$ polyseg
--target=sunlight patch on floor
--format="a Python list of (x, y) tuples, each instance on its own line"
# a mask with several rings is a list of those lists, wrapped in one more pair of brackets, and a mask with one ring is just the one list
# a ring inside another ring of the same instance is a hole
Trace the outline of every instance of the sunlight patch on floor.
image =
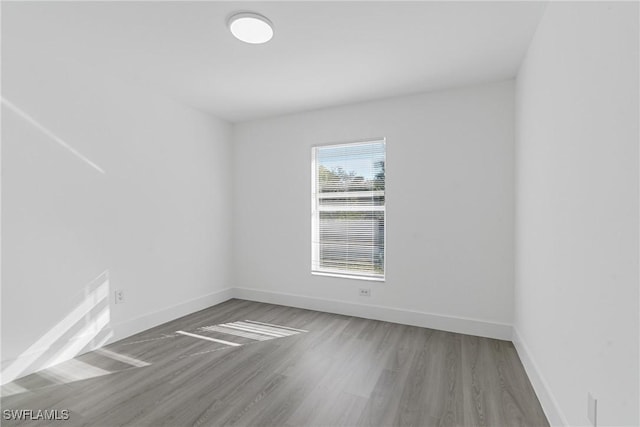
[[(41, 337), (24, 351), (12, 362), (2, 366), (2, 379), (4, 383), (12, 381), (27, 372), (49, 367), (75, 356), (97, 336), (105, 328), (109, 326), (110, 320), (110, 310), (108, 302), (109, 290), (109, 272), (106, 270), (85, 286), (85, 295), (81, 302)], [(66, 337), (75, 328), (79, 329), (72, 337)], [(96, 314), (96, 311), (102, 306), (106, 307)]]
[(255, 342), (260, 342), (280, 338), (284, 338), (308, 332), (307, 330), (298, 329), (284, 326), (249, 320), (245, 320), (208, 326), (199, 327), (192, 332), (182, 331), (176, 331), (177, 334), (225, 345), (225, 347), (205, 350), (190, 354), (189, 356), (204, 354), (233, 347), (238, 347)]

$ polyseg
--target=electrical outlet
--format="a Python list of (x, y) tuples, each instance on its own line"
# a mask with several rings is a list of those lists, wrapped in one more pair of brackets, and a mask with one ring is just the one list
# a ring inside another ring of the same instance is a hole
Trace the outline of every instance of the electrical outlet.
[(124, 291), (120, 289), (121, 290), (115, 290), (114, 292), (115, 300), (115, 304), (121, 304), (125, 302), (125, 298)]
[(597, 427), (597, 399), (594, 398), (591, 394), (592, 393), (588, 393), (587, 400), (587, 417), (593, 427)]
[(359, 296), (366, 297), (370, 297), (371, 295), (371, 289), (369, 288), (360, 288), (359, 291)]

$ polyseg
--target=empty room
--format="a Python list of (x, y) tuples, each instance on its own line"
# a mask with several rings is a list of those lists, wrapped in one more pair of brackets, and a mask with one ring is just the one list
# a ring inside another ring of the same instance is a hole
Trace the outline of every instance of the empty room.
[(496, 426), (640, 426), (640, 246), (639, 2), (447, 1), (1, 1), (1, 420), (5, 426)]

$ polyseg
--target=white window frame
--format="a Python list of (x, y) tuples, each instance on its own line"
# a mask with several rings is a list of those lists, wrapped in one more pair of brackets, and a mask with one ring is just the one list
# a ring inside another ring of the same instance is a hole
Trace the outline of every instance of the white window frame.
[[(312, 185), (311, 198), (311, 220), (312, 226), (311, 247), (311, 275), (326, 276), (362, 280), (384, 282), (386, 278), (387, 267), (386, 269), (387, 229), (386, 204), (387, 197), (386, 184), (386, 138), (382, 137), (339, 143), (332, 143), (318, 144), (311, 147), (311, 181)], [(381, 142), (385, 144), (385, 188), (382, 192), (385, 196), (385, 202), (383, 206), (370, 206), (365, 209), (361, 208), (335, 209), (335, 211), (382, 211), (384, 216), (384, 226), (383, 235), (384, 239), (383, 256), (383, 275), (357, 274), (342, 270), (320, 269), (314, 269), (314, 260), (319, 260), (319, 252), (320, 228), (318, 223), (320, 211), (330, 209), (320, 209), (318, 205), (318, 201), (316, 181), (316, 149), (322, 147), (330, 147), (351, 146), (361, 144), (377, 143)]]

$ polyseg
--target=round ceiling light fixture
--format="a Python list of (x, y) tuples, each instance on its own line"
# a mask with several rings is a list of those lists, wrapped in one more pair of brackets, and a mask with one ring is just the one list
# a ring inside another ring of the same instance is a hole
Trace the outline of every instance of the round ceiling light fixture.
[(241, 41), (252, 44), (260, 44), (268, 42), (272, 38), (274, 33), (272, 23), (265, 17), (259, 14), (251, 12), (241, 12), (231, 16), (228, 21), (228, 26), (232, 34)]

